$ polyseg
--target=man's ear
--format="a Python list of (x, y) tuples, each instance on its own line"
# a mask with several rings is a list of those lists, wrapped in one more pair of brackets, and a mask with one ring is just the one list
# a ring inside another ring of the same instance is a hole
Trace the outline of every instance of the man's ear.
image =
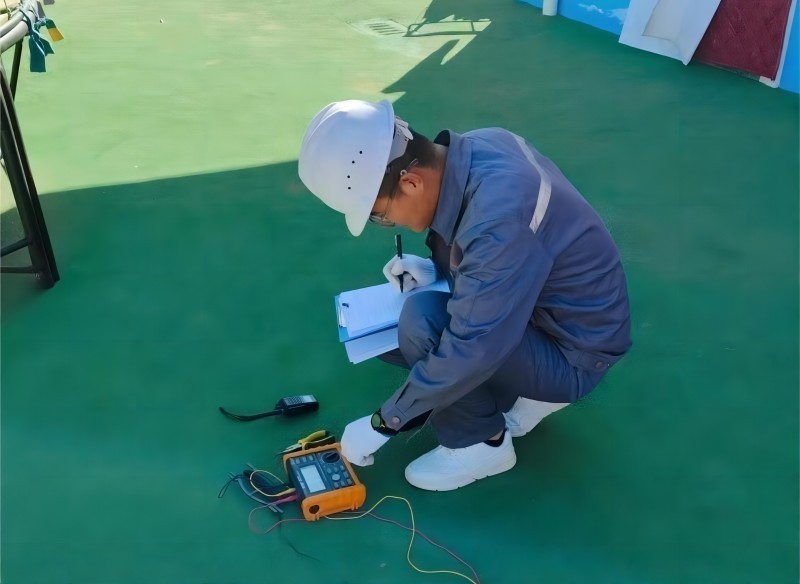
[(413, 171), (407, 172), (404, 170), (400, 177), (400, 187), (404, 190), (404, 194), (409, 194), (422, 186), (422, 179), (421, 175)]

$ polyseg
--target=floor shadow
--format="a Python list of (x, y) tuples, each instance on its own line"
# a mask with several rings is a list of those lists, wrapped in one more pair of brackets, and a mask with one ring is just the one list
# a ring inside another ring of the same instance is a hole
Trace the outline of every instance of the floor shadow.
[[(345, 281), (363, 285), (374, 282), (393, 247), (379, 231), (369, 231), (357, 240), (345, 236), (344, 221), (309, 195), (298, 180), (295, 162), (253, 168), (51, 193), (41, 198), (62, 279), (53, 289), (37, 293), (32, 276), (9, 274), (2, 275), (2, 343), (3, 577), (8, 582), (58, 582), (68, 573), (70, 581), (95, 582), (173, 581), (243, 582), (252, 576), (253, 562), (284, 580), (311, 578), (317, 564), (298, 568), (294, 556), (263, 554), (263, 539), (253, 539), (245, 524), (251, 501), (232, 488), (222, 502), (215, 497), (230, 472), (240, 472), (248, 461), (280, 474), (279, 450), (322, 426), (339, 436), (358, 399), (372, 405), (397, 382), (396, 377), (375, 375), (378, 365), (351, 366), (336, 335), (333, 299)], [(237, 424), (221, 416), (218, 406), (245, 412), (270, 410), (281, 396), (313, 393), (322, 405), (322, 412), (293, 420), (269, 419), (267, 423)], [(31, 574), (29, 546), (52, 533), (72, 534)], [(248, 562), (218, 562), (245, 553)], [(337, 552), (313, 552), (327, 561)], [(375, 528), (362, 523), (366, 540)], [(196, 564), (186, 577), (186, 557)]]

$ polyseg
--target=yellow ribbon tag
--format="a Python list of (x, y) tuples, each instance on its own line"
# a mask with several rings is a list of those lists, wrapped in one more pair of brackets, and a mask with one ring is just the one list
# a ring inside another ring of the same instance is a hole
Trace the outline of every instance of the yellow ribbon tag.
[(47, 29), (51, 38), (54, 42), (58, 42), (64, 39), (64, 37), (57, 27), (55, 25), (49, 26), (48, 24)]

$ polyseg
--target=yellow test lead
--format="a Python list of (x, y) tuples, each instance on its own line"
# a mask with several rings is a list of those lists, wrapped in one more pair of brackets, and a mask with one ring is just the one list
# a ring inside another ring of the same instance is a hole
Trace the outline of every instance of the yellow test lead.
[(410, 556), (416, 532), (414, 513), (411, 505), (409, 501), (403, 497), (387, 495), (383, 497), (368, 510), (352, 517), (339, 517), (327, 516), (326, 519), (335, 520), (350, 520), (363, 518), (369, 514), (383, 502), (387, 499), (393, 499), (403, 501), (409, 509), (411, 521), (411, 536), (407, 550), (406, 558), (410, 566), (415, 570), (421, 573), (428, 574), (448, 574), (458, 576), (466, 580), (472, 584), (479, 584), (468, 576), (459, 572), (448, 570), (429, 570), (420, 568), (413, 563)]

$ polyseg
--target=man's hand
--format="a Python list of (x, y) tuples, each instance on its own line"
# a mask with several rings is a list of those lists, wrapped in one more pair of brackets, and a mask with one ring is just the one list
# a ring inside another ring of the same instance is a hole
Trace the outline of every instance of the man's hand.
[(404, 273), (403, 288), (404, 292), (410, 291), (417, 287), (427, 286), (437, 280), (437, 272), (434, 264), (432, 260), (413, 255), (404, 254), (402, 258), (395, 256), (384, 266), (383, 272), (388, 281), (399, 291), (400, 289), (400, 275)]
[(340, 442), (342, 453), (349, 462), (358, 466), (368, 466), (373, 464), (374, 460), (372, 455), (389, 440), (389, 437), (374, 430), (371, 424), (371, 416), (366, 416), (348, 424), (345, 429)]

